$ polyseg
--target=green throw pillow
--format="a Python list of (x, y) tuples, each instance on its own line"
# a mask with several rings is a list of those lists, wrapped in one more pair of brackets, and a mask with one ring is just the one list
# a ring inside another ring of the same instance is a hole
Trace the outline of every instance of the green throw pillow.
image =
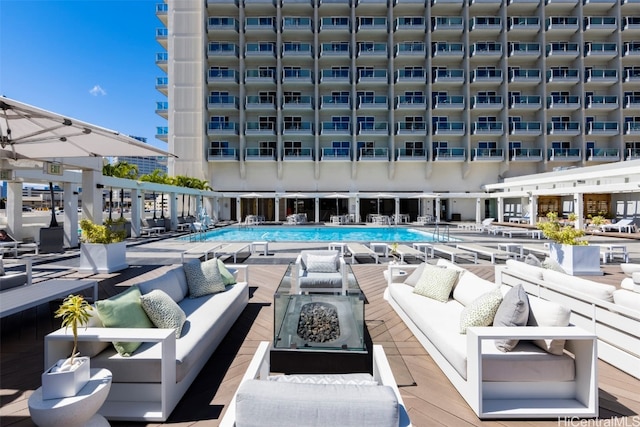
[(443, 302), (447, 302), (459, 275), (459, 271), (452, 269), (439, 267), (425, 264), (423, 271), (419, 279), (414, 288), (414, 293)]
[(496, 313), (503, 299), (499, 287), (493, 290), (484, 294), (479, 297), (469, 305), (464, 308), (461, 314), (460, 321), (460, 334), (466, 334), (467, 328), (474, 326), (488, 326), (492, 325)]
[[(127, 290), (106, 300), (96, 301), (95, 305), (101, 320), (105, 327), (122, 328), (152, 328), (153, 325), (141, 305), (140, 299), (141, 295), (139, 288), (136, 286), (132, 286)], [(128, 357), (143, 343), (139, 342), (113, 342), (114, 346), (120, 355)]]
[(225, 286), (223, 282), (223, 278), (220, 273), (217, 259), (214, 258), (200, 263), (184, 263), (184, 270), (186, 277), (189, 290), (189, 298), (195, 298), (225, 291)]
[(140, 297), (142, 307), (150, 319), (157, 328), (175, 329), (176, 338), (180, 338), (181, 334), (182, 328), (186, 320), (186, 316), (184, 312), (172, 298), (166, 292), (156, 289)]
[(217, 262), (220, 274), (223, 280), (223, 284), (226, 285), (231, 285), (236, 283), (236, 280), (233, 274), (229, 271), (224, 263), (219, 259), (218, 258)]

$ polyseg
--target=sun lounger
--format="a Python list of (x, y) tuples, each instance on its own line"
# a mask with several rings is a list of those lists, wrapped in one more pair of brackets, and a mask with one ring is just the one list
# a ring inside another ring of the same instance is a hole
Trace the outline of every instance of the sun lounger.
[(517, 257), (517, 254), (500, 249), (473, 244), (458, 244), (457, 248), (468, 251), (477, 253), (479, 255), (489, 256), (493, 265), (497, 257), (508, 259), (507, 258)]
[(196, 255), (199, 257), (204, 255), (206, 261), (210, 253), (213, 254), (215, 250), (221, 247), (224, 243), (204, 243), (193, 247), (185, 251), (181, 255), (181, 261), (183, 264), (185, 260), (185, 256), (190, 255)]
[(495, 218), (485, 218), (481, 223), (477, 224), (475, 228), (476, 230), (481, 232), (488, 231), (491, 226), (491, 225), (495, 220)]
[(368, 256), (372, 256), (375, 260), (376, 264), (379, 263), (379, 257), (378, 253), (377, 253), (367, 246), (363, 244), (355, 242), (349, 242), (347, 245), (347, 249), (351, 256), (352, 263), (356, 262), (355, 261), (355, 257), (359, 255)]
[(629, 258), (629, 255), (627, 251), (626, 245), (606, 245), (599, 245), (600, 249), (600, 254), (603, 265), (610, 261), (614, 261), (616, 258), (620, 258), (622, 262), (628, 262)]
[(625, 218), (620, 220), (616, 223), (612, 224), (605, 224), (600, 227), (601, 231), (616, 231), (620, 232), (625, 231), (631, 233), (635, 228), (635, 226), (632, 219)]
[(531, 235), (530, 231), (533, 231), (523, 228), (506, 228), (501, 230), (502, 235), (505, 236), (511, 237), (518, 236), (529, 236)]
[(400, 255), (400, 262), (404, 264), (405, 257), (421, 258), (426, 261), (427, 257), (424, 252), (409, 246), (400, 244), (395, 248), (395, 252)]
[(237, 254), (245, 250), (249, 250), (250, 244), (248, 243), (242, 243), (231, 243), (218, 248), (214, 250), (213, 255), (214, 257), (218, 257), (222, 255), (233, 255), (234, 264), (237, 260)]
[(549, 256), (549, 248), (546, 246), (542, 244), (533, 244), (529, 245), (523, 245), (522, 248), (523, 250), (529, 252), (527, 253), (537, 254), (545, 256)]
[(434, 245), (432, 249), (433, 254), (440, 253), (444, 254), (449, 255), (451, 262), (455, 262), (456, 257), (471, 258), (477, 265), (477, 253), (464, 250), (452, 246), (442, 245)]

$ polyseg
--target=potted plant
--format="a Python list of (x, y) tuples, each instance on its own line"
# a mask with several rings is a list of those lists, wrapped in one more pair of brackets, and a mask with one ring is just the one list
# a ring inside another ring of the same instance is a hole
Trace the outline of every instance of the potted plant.
[(581, 239), (585, 235), (585, 231), (572, 225), (578, 217), (573, 213), (568, 216), (569, 224), (561, 224), (558, 219), (558, 215), (555, 211), (547, 214), (548, 221), (538, 223), (537, 228), (541, 230), (546, 237), (553, 241), (550, 245), (550, 258), (556, 261), (564, 270), (567, 274), (574, 275), (601, 275), (600, 264), (600, 252), (598, 246), (589, 246), (589, 241)]
[(52, 399), (75, 396), (90, 379), (90, 357), (78, 357), (77, 347), (78, 341), (78, 327), (87, 325), (90, 317), (90, 306), (82, 295), (68, 295), (54, 314), (54, 318), (62, 318), (62, 327), (71, 328), (74, 338), (72, 351), (68, 359), (60, 359), (57, 363), (42, 374), (42, 389), (43, 399)]
[(128, 267), (126, 260), (126, 244), (125, 240), (126, 234), (124, 230), (113, 231), (111, 228), (105, 225), (98, 225), (87, 219), (80, 220), (80, 227), (82, 231), (81, 239), (82, 243), (80, 249), (80, 272), (105, 273), (109, 273), (122, 270)]

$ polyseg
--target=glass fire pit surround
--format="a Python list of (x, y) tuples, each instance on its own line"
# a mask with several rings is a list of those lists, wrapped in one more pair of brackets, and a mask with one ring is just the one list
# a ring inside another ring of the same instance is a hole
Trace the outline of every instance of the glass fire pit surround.
[(292, 293), (291, 278), (291, 271), (295, 264), (290, 264), (274, 296), (274, 348), (282, 350), (344, 352), (365, 353), (366, 349), (364, 341), (364, 297), (350, 266), (346, 265), (348, 269), (349, 285), (345, 295), (338, 293), (320, 293), (298, 294)]

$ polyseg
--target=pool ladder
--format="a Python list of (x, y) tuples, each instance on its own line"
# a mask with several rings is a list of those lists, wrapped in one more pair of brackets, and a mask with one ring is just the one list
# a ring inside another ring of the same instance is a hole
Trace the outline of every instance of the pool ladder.
[(444, 225), (439, 225), (441, 224), (436, 223), (430, 231), (433, 235), (434, 240), (438, 242), (450, 242), (450, 227), (448, 224)]

